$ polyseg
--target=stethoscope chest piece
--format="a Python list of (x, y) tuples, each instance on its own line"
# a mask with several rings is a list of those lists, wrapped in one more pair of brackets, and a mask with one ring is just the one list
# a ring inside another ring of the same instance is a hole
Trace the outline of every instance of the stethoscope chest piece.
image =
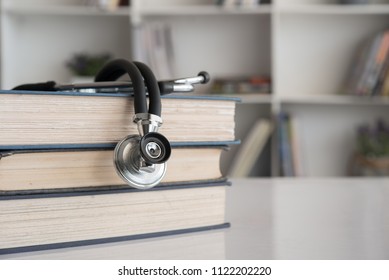
[[(140, 189), (148, 189), (153, 187), (159, 183), (165, 175), (167, 167), (167, 163), (165, 162), (156, 164), (150, 163), (145, 161), (141, 154), (143, 150), (149, 154), (152, 157), (158, 158), (164, 153), (163, 148), (153, 141), (148, 141), (144, 144), (141, 137), (137, 135), (130, 135), (119, 142), (116, 146), (114, 152), (114, 162), (118, 175), (132, 187)], [(141, 144), (146, 146), (142, 149)]]

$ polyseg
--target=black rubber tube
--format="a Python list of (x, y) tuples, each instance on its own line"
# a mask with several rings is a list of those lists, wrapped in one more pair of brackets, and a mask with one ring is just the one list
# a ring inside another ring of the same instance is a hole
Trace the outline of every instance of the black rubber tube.
[(151, 114), (158, 115), (156, 116), (161, 116), (161, 110), (162, 104), (161, 106), (160, 90), (157, 79), (149, 67), (145, 64), (141, 62), (135, 62), (134, 60), (134, 63), (138, 68), (142, 75), (145, 81), (148, 90), (149, 96), (149, 107), (148, 112)]
[(134, 104), (135, 114), (140, 113), (147, 113), (147, 106), (145, 88), (143, 78), (141, 73), (137, 66), (133, 63), (123, 59), (116, 59), (107, 63), (98, 73), (95, 78), (95, 82), (110, 81), (115, 81), (121, 76), (127, 73), (131, 77), (132, 84), (134, 91)]

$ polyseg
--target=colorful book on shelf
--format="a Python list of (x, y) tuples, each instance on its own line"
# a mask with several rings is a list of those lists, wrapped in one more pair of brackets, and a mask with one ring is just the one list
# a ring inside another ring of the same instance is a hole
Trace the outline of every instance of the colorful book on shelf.
[(389, 96), (389, 51), (384, 64), (379, 76), (378, 81), (375, 88), (374, 87), (373, 95), (376, 96)]
[(225, 203), (227, 182), (209, 184), (193, 184), (158, 187), (145, 191), (127, 188), (113, 188), (101, 191), (68, 192), (22, 195), (10, 195), (0, 196), (0, 254), (4, 254), (87, 245), (169, 235), (228, 227), (229, 225), (225, 220)]
[[(40, 148), (64, 144), (76, 146), (94, 144), (109, 144), (116, 143), (128, 135), (133, 134), (138, 134), (137, 126), (131, 121), (134, 114), (133, 98), (127, 94), (93, 94), (65, 92), (0, 91), (0, 149), (10, 149), (14, 146), (29, 148)], [(167, 95), (162, 98), (162, 114), (163, 124), (159, 131), (172, 142), (194, 142), (235, 141), (235, 136), (234, 132), (235, 126), (234, 118), (236, 98), (232, 98), (215, 96), (211, 97), (190, 95)]]
[[(114, 154), (113, 147), (72, 149), (21, 150), (0, 150), (0, 195), (13, 194), (21, 194), (45, 192), (55, 192), (77, 190), (103, 189), (107, 186), (115, 187), (125, 185), (124, 181), (117, 175), (114, 165)], [(161, 184), (165, 185), (206, 182), (215, 182), (225, 180), (220, 169), (220, 158), (223, 150), (227, 149), (229, 145), (237, 142), (221, 142), (188, 144), (174, 142), (172, 146), (172, 153), (167, 165), (167, 170)]]
[(82, 4), (87, 6), (91, 6), (95, 7), (95, 6), (102, 9), (112, 11), (122, 6), (129, 6), (129, 1), (127, 0), (82, 0)]
[(211, 89), (212, 93), (223, 93), (227, 94), (246, 93), (254, 93), (269, 94), (271, 91), (271, 79), (267, 76), (252, 76), (250, 77), (234, 77), (217, 78), (213, 79), (213, 81)]
[(387, 62), (389, 59), (389, 30), (375, 35), (370, 39), (366, 41), (364, 46), (360, 51), (354, 62), (350, 71), (347, 83), (345, 87), (344, 93), (361, 96), (365, 96), (382, 95), (381, 89), (384, 82), (385, 73), (387, 68)]
[(220, 0), (222, 1), (218, 0), (214, 3), (217, 5), (223, 6), (226, 7), (236, 7), (234, 6), (243, 7), (254, 7), (260, 4), (261, 2), (261, 0)]
[[(380, 94), (383, 96), (389, 97), (389, 66), (387, 66), (385, 74), (384, 77), (384, 78), (381, 89), (380, 90)], [(387, 64), (389, 65), (389, 63)]]
[(374, 75), (373, 71), (375, 70), (377, 62), (376, 57), (380, 47), (383, 36), (381, 33), (374, 36), (370, 47), (368, 56), (364, 64), (364, 68), (362, 73), (357, 82), (357, 86), (356, 91), (357, 95), (368, 96), (370, 95), (369, 91), (369, 87), (371, 83), (374, 83)]
[(383, 33), (376, 36), (380, 38), (378, 48), (377, 48), (371, 63), (367, 71), (368, 72), (365, 83), (366, 95), (373, 96), (374, 89), (379, 80), (380, 73), (382, 72), (385, 64), (385, 60), (388, 59), (389, 43), (389, 30)]

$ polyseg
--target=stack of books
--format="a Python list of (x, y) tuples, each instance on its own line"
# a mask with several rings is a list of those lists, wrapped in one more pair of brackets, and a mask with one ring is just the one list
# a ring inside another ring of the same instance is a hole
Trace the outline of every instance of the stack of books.
[(166, 96), (162, 98), (162, 116), (164, 123), (160, 130), (172, 143), (172, 154), (167, 164), (167, 172), (161, 184), (147, 191), (130, 188), (116, 174), (113, 161), (113, 150), (117, 142), (129, 134), (138, 134), (136, 126), (132, 121), (133, 112), (133, 98), (126, 94), (98, 94), (55, 92), (0, 91), (0, 194), (0, 253), (4, 254), (18, 252), (92, 244), (227, 227), (225, 219), (225, 191), (229, 184), (220, 172), (219, 161), (223, 150), (236, 143), (234, 132), (235, 99), (231, 98), (193, 96)]

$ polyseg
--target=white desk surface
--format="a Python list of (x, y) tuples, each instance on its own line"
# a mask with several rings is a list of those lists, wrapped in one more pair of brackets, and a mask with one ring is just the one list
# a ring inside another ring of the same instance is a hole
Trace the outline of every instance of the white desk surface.
[(157, 238), (80, 247), (0, 256), (1, 259), (389, 259), (389, 179), (346, 178), (330, 179), (297, 178), (285, 179), (235, 179), (227, 194), (227, 221), (231, 222), (231, 228), (219, 230)]

